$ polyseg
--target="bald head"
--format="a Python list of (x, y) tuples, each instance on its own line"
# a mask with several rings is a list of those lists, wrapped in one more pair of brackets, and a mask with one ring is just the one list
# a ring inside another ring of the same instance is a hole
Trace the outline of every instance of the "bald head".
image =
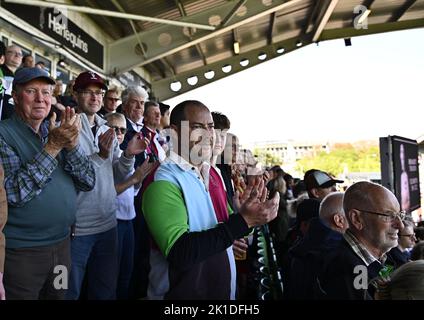
[(344, 210), (346, 214), (355, 209), (360, 209), (373, 211), (377, 211), (383, 210), (383, 213), (386, 206), (399, 204), (395, 196), (391, 191), (384, 187), (378, 184), (366, 181), (362, 181), (354, 184), (347, 189), (344, 196), (343, 205)]
[(319, 216), (323, 223), (328, 227), (334, 230), (339, 232), (344, 233), (348, 226), (346, 218), (344, 213), (343, 206), (343, 202), (344, 194), (340, 192), (335, 192), (326, 196), (322, 201), (320, 205)]
[(352, 233), (373, 256), (378, 258), (397, 245), (398, 237), (398, 231), (403, 228), (403, 224), (397, 215), (400, 209), (400, 205), (394, 194), (386, 188), (380, 185), (366, 181), (362, 181), (354, 184), (347, 189), (345, 193), (343, 203), (344, 209), (349, 225), (349, 229)]

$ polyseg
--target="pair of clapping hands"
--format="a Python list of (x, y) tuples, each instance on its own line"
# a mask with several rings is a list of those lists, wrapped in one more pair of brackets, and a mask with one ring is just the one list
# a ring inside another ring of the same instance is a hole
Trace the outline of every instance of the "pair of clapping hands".
[[(268, 191), (265, 185), (265, 179), (261, 176), (257, 176), (251, 180), (242, 194), (237, 190), (233, 199), (235, 208), (244, 219), (249, 228), (259, 226), (267, 223), (274, 219), (277, 215), (279, 205), (280, 197), (279, 193), (277, 191), (272, 199), (268, 199)], [(233, 251), (236, 256), (241, 256), (248, 246), (245, 239), (234, 240), (233, 247)]]
[[(136, 133), (133, 137), (129, 142), (126, 149), (125, 148), (124, 154), (127, 158), (131, 158), (136, 155), (140, 153), (145, 151), (148, 147), (150, 143), (150, 137), (146, 137), (141, 134), (143, 133)], [(105, 133), (99, 135), (98, 141), (99, 151), (99, 156), (105, 159), (109, 156), (110, 152), (115, 136), (115, 132), (113, 128), (109, 128)]]
[(54, 157), (63, 149), (69, 151), (75, 148), (78, 144), (78, 140), (79, 134), (81, 127), (81, 122), (80, 115), (75, 113), (74, 109), (67, 106), (61, 115), (60, 124), (56, 125), (56, 113), (53, 113), (49, 120), (49, 128), (48, 141), (45, 148), (48, 153)]

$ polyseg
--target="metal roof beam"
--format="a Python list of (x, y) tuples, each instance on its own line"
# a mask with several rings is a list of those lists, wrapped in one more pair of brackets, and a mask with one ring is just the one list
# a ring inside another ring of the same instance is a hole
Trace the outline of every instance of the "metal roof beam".
[(98, 9), (82, 6), (77, 6), (54, 2), (34, 0), (3, 0), (6, 2), (32, 6), (47, 7), (61, 9), (66, 9), (72, 11), (81, 12), (89, 14), (93, 14), (113, 17), (118, 18), (130, 19), (135, 20), (146, 21), (163, 24), (167, 24), (175, 26), (184, 27), (192, 27), (200, 29), (209, 30), (215, 30), (215, 27), (208, 25), (178, 21), (164, 19), (131, 14)]
[(369, 10), (371, 9), (371, 7), (375, 1), (376, 0), (364, 0), (362, 4), (364, 6)]
[(272, 43), (273, 37), (273, 33), (275, 22), (276, 13), (274, 11), (270, 16), (270, 20), (267, 35), (267, 43), (268, 45)]
[[(102, 31), (109, 34), (113, 36), (111, 37), (115, 36), (115, 38), (119, 38), (123, 36), (124, 34), (123, 29), (115, 24), (113, 22), (110, 17), (102, 16), (100, 16), (101, 18), (108, 26), (109, 27)], [(91, 7), (95, 8), (99, 8), (94, 4), (93, 0), (86, 0), (87, 4)]]
[[(191, 90), (213, 82), (270, 60), (271, 59), (281, 56), (281, 53), (277, 52), (276, 48), (283, 47), (285, 48), (284, 54), (299, 49), (296, 45), (297, 37), (296, 37), (279, 42), (275, 42), (271, 44), (239, 55), (235, 55), (227, 59), (194, 69), (178, 74), (174, 77), (170, 77), (156, 81), (152, 81), (152, 89), (158, 99), (162, 101)], [(173, 92), (170, 88), (170, 84), (175, 81), (179, 81), (183, 87), (177, 92)], [(197, 76), (198, 82), (194, 85), (190, 85), (187, 81), (187, 79), (193, 76)], [(204, 74), (211, 70), (215, 73), (213, 79), (206, 79)], [(228, 73), (223, 72), (222, 67), (227, 64), (232, 66), (232, 70)], [(258, 55), (264, 54), (262, 53), (266, 53), (267, 57), (264, 61), (258, 59)], [(246, 59), (250, 61), (247, 66), (242, 66), (239, 62)]]
[[(234, 29), (280, 10), (286, 10), (305, 1), (303, 0), (294, 0), (288, 1), (278, 0), (274, 0), (272, 5), (268, 7), (258, 6), (256, 1), (252, 2), (246, 2), (247, 12), (245, 16), (241, 17), (237, 15), (233, 18), (234, 23), (225, 27), (216, 30), (212, 32), (208, 32), (201, 30), (197, 30), (193, 36), (193, 40), (189, 41), (183, 33), (169, 26), (164, 25), (139, 33), (142, 40), (146, 45), (148, 58), (144, 59), (135, 53), (134, 48), (136, 41), (135, 36), (130, 36), (116, 41), (110, 44), (110, 48), (109, 61), (113, 61), (113, 66), (115, 69), (108, 72), (124, 72), (138, 66), (142, 66), (180, 51), (199, 44), (203, 42), (226, 33)], [(194, 15), (187, 16), (184, 20), (191, 21), (206, 21), (213, 15), (223, 16), (228, 13), (229, 8), (233, 7), (233, 3), (227, 3), (220, 6), (209, 9)], [(162, 45), (159, 40), (164, 36), (170, 40), (167, 45)]]
[(241, 6), (242, 6), (248, 1), (246, 0), (240, 0), (228, 14), (222, 21), (220, 25), (220, 27), (225, 27), (232, 19)]
[(183, 5), (180, 0), (174, 0), (175, 4), (176, 4), (177, 8), (179, 11), (181, 16), (183, 17), (187, 16), (185, 9)]
[[(174, 0), (179, 11), (181, 16), (184, 17), (188, 16), (187, 15), (184, 6), (181, 2), (180, 0)], [(205, 56), (199, 44), (198, 43), (195, 47), (198, 53), (201, 58), (204, 65), (207, 65), (207, 61)], [(194, 32), (193, 31), (191, 27), (188, 32), (189, 34), (188, 38), (192, 41)], [(174, 73), (175, 75), (175, 71), (174, 69)]]
[(387, 32), (411, 29), (424, 27), (424, 19), (417, 19), (413, 20), (399, 21), (396, 22), (376, 24), (369, 24), (367, 29), (355, 29), (354, 27), (348, 28), (334, 29), (324, 30), (321, 37), (321, 41), (329, 40), (359, 36), (382, 33)]
[(171, 72), (174, 77), (176, 74), (176, 72), (174, 67), (169, 61), (166, 57), (162, 59), (167, 67)]
[(307, 22), (303, 25), (302, 29), (299, 34), (299, 38), (301, 38), (305, 36), (308, 32), (308, 30), (310, 26), (313, 22), (317, 15), (322, 4), (322, 2), (318, 1), (316, 1), (314, 6), (310, 8), (310, 13), (308, 14), (308, 18)]
[[(137, 31), (134, 23), (132, 20), (128, 20), (129, 23), (135, 35), (137, 36), (137, 40), (144, 57), (146, 57), (146, 53), (142, 44), (141, 40), (138, 36), (138, 31)], [(125, 13), (125, 11), (124, 9), (118, 1), (119, 0), (111, 0), (112, 3), (120, 12)]]
[(150, 67), (162, 78), (166, 78), (166, 74), (163, 67), (162, 69), (161, 66), (158, 66), (159, 62), (159, 61), (160, 60), (156, 61), (150, 64), (149, 67)]
[(400, 9), (394, 12), (392, 16), (389, 20), (388, 22), (395, 22), (399, 20), (409, 9), (411, 7), (416, 3), (416, 0), (407, 0), (404, 5), (402, 5)]
[(339, 0), (330, 0), (330, 1), (327, 7), (323, 13), (320, 20), (316, 26), (312, 39), (313, 42), (317, 42), (319, 39), (322, 33), (336, 6)]

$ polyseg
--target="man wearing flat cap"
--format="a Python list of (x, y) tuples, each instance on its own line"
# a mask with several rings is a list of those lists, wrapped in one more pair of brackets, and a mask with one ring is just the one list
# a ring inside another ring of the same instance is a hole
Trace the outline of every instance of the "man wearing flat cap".
[(6, 250), (4, 272), (4, 283), (7, 299), (64, 299), (66, 286), (57, 282), (58, 270), (66, 275), (70, 265), (70, 246), (69, 242), (71, 227), (75, 220), (77, 191), (90, 191), (95, 185), (95, 174), (92, 164), (79, 145), (79, 137), (80, 117), (68, 107), (62, 115), (60, 125), (56, 126), (54, 114), (49, 122), (46, 118), (51, 108), (52, 86), (55, 82), (46, 72), (37, 68), (23, 68), (15, 73), (12, 95), (15, 105), (15, 112), (11, 118), (0, 122), (0, 160), (4, 168), (4, 184), (6, 191), (8, 206), (8, 220), (4, 229), (6, 240)]

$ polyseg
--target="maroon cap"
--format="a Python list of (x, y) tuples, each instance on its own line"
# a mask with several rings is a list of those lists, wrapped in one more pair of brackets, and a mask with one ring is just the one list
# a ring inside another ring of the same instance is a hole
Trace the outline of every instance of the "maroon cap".
[(72, 90), (77, 91), (83, 89), (90, 85), (97, 85), (101, 87), (102, 89), (107, 90), (108, 88), (101, 77), (97, 74), (93, 72), (89, 71), (87, 71), (79, 74), (77, 78), (75, 79), (75, 83)]

